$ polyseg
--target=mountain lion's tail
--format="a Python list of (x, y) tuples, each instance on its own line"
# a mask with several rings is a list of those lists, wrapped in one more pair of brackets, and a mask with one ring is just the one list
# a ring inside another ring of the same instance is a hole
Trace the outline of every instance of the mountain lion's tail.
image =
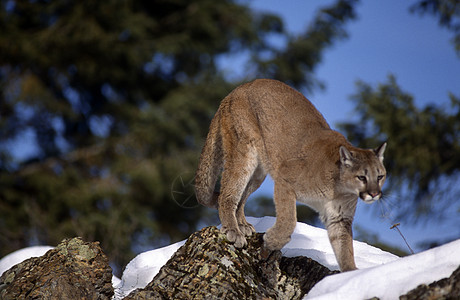
[(220, 193), (214, 192), (217, 179), (222, 169), (223, 164), (222, 141), (218, 125), (220, 118), (216, 116), (212, 121), (208, 135), (200, 157), (195, 179), (195, 192), (198, 202), (203, 205), (208, 207), (217, 208), (217, 200)]

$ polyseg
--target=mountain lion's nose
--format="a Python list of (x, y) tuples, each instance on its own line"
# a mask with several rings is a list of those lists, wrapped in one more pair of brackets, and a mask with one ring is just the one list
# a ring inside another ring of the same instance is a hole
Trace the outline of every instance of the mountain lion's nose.
[(369, 192), (369, 195), (373, 198), (377, 197), (380, 193), (381, 192)]

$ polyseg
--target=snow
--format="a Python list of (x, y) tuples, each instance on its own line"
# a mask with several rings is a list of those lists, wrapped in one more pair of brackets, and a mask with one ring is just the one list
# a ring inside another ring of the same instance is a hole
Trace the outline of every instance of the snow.
[(459, 267), (460, 263), (460, 240), (458, 240), (439, 247), (413, 255), (396, 260), (383, 265), (330, 276), (317, 283), (304, 299), (313, 299), (317, 300), (330, 299), (368, 299), (374, 297), (378, 297), (383, 300), (386, 299), (398, 299), (400, 295), (405, 294), (414, 288), (421, 284), (428, 284), (434, 281), (444, 278), (449, 277), (455, 269)]
[[(427, 284), (450, 276), (453, 271), (460, 265), (460, 239), (445, 245), (403, 258), (394, 255), (358, 241), (354, 241), (355, 259), (359, 270), (328, 276), (314, 286), (308, 295), (304, 299), (320, 300), (325, 299), (366, 299), (377, 296), (381, 299), (395, 299), (421, 284)], [(166, 247), (141, 253), (137, 256), (126, 266), (121, 279), (114, 277), (112, 281), (115, 289), (114, 299), (121, 299), (135, 289), (145, 287), (153, 278), (159, 270), (185, 241), (181, 241)], [(291, 240), (282, 250), (283, 255), (288, 257), (301, 256), (311, 257), (329, 268), (337, 270), (338, 266), (327, 236), (327, 232), (323, 229), (317, 228), (298, 222)], [(24, 248), (0, 259), (0, 274), (14, 265), (27, 258), (42, 255), (52, 247), (46, 246)], [(274, 217), (252, 218), (248, 217), (248, 221), (253, 224), (258, 232), (264, 232), (273, 225), (276, 219)]]
[[(304, 299), (366, 299), (376, 296), (382, 299), (394, 299), (423, 283), (429, 283), (449, 276), (460, 264), (460, 251), (454, 249), (460, 249), (460, 239), (458, 241), (408, 257), (402, 258), (359, 241), (354, 241), (355, 258), (357, 266), (360, 270), (338, 274), (327, 277), (318, 283)], [(135, 289), (144, 287), (148, 284), (177, 249), (186, 242), (182, 241), (172, 245), (140, 254), (127, 265), (119, 285), (115, 287), (116, 292), (115, 299), (120, 299)], [(290, 241), (282, 250), (283, 255), (287, 257), (302, 256), (310, 257), (331, 269), (338, 270), (339, 268), (329, 242), (326, 230), (298, 222)], [(264, 232), (274, 224), (276, 219), (272, 217), (257, 218), (247, 217), (248, 221), (253, 224), (257, 232)]]
[(171, 245), (158, 249), (145, 252), (138, 255), (132, 260), (128, 264), (123, 272), (121, 280), (118, 285), (114, 285), (115, 291), (115, 295), (114, 299), (121, 299), (126, 296), (135, 289), (140, 288), (144, 288), (154, 277), (158, 273), (160, 269), (170, 258), (186, 241), (182, 241)]

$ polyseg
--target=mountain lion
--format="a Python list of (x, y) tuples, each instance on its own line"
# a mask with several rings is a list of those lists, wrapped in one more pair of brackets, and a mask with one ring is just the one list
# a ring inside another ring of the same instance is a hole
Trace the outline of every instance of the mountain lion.
[[(195, 179), (195, 190), (198, 201), (205, 206), (218, 208), (219, 216), (222, 223), (221, 230), (236, 247), (244, 247), (247, 243), (245, 236), (250, 236), (255, 232), (254, 227), (245, 220), (244, 209), (245, 203), (250, 194), (255, 191), (269, 173), (274, 181), (274, 200), (276, 207), (277, 222), (264, 235), (264, 247), (267, 251), (278, 250), (288, 243), (296, 224), (296, 200), (309, 206), (318, 212), (322, 221), (326, 226), (329, 238), (341, 271), (356, 270), (353, 252), (352, 235), (352, 225), (358, 197), (367, 203), (371, 203), (383, 196), (381, 189), (386, 177), (383, 159), (386, 143), (374, 150), (367, 150), (352, 146), (343, 135), (331, 129), (319, 111), (301, 94), (287, 85), (275, 80), (260, 79), (237, 87), (222, 102), (211, 123), (208, 135), (202, 151)], [(214, 192), (217, 178), (222, 171), (220, 194)]]

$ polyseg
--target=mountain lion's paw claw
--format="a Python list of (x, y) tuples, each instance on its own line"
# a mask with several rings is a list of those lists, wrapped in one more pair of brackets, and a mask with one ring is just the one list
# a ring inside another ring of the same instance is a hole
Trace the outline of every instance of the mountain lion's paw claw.
[(247, 245), (247, 242), (244, 234), (238, 229), (231, 229), (224, 227), (222, 227), (221, 232), (225, 234), (226, 234), (228, 241), (234, 243), (235, 248), (242, 248)]
[(246, 224), (239, 224), (239, 228), (242, 233), (247, 237), (252, 236), (252, 234), (256, 232), (256, 231), (253, 225), (248, 223), (244, 223)]

